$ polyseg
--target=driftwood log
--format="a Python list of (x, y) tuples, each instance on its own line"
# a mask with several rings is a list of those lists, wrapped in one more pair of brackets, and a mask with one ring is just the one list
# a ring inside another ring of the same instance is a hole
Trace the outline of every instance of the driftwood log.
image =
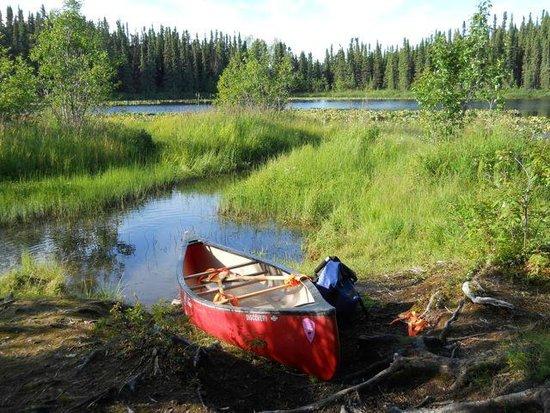
[(478, 304), (485, 305), (489, 305), (511, 309), (514, 309), (514, 305), (508, 302), (490, 297), (481, 296), (477, 296), (472, 288), (471, 281), (465, 281), (462, 286), (462, 291), (466, 297), (468, 297), (473, 303)]

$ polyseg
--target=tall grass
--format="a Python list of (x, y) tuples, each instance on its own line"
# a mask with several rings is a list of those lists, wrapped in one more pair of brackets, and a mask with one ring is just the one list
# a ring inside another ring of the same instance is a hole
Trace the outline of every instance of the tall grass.
[(68, 276), (66, 270), (61, 266), (54, 262), (43, 263), (35, 261), (29, 253), (23, 253), (21, 260), (21, 266), (0, 276), (0, 298), (5, 297), (11, 294), (18, 298), (55, 297), (59, 297), (66, 293), (66, 281)]
[(48, 119), (41, 119), (7, 125), (0, 129), (0, 180), (35, 179), (52, 176), (68, 176), (85, 173), (97, 173), (112, 167), (146, 162), (154, 156), (155, 146), (150, 135), (143, 130), (110, 122), (94, 121), (78, 130), (63, 127)]
[(477, 121), (457, 139), (437, 143), (426, 140), (412, 132), (415, 128), (381, 124), (381, 129), (371, 123), (358, 123), (352, 127), (342, 123), (332, 135), (319, 146), (306, 145), (265, 165), (246, 179), (229, 187), (224, 194), (222, 210), (225, 214), (251, 219), (271, 219), (308, 228), (306, 245), (308, 256), (312, 258), (336, 254), (349, 261), (364, 274), (403, 268), (407, 266), (427, 264), (440, 260), (466, 261), (475, 259), (481, 247), (467, 242), (463, 237), (463, 228), (455, 209), (464, 199), (473, 195), (481, 178), (478, 172), (482, 162), (492, 162), (498, 150), (521, 150), (526, 141), (521, 132), (498, 125), (487, 128), (485, 123)]
[[(320, 128), (313, 123), (290, 116), (271, 113), (228, 113), (214, 112), (194, 115), (138, 116), (123, 116), (96, 120), (93, 127), (71, 133), (46, 123), (29, 123), (7, 127), (0, 143), (0, 169), (4, 175), (0, 182), (0, 225), (19, 220), (29, 221), (40, 216), (63, 216), (95, 211), (142, 197), (155, 188), (164, 187), (186, 179), (235, 172), (253, 167), (282, 152), (305, 143), (319, 141)], [(98, 134), (92, 135), (96, 127)]]

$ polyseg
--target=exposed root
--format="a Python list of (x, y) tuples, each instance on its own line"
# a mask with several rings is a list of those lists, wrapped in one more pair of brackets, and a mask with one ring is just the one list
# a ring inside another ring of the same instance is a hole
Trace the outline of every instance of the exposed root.
[(458, 306), (452, 314), (450, 318), (448, 319), (439, 335), (439, 339), (443, 342), (445, 342), (448, 335), (451, 327), (454, 322), (458, 319), (459, 314), (463, 307), (465, 303), (465, 299), (461, 300)]
[(463, 283), (462, 288), (463, 293), (474, 303), (484, 305), (489, 305), (511, 309), (514, 309), (514, 305), (508, 302), (490, 297), (481, 297), (476, 295), (472, 288), (471, 283), (468, 281)]
[(550, 387), (546, 386), (526, 390), (521, 392), (509, 394), (479, 401), (470, 401), (453, 403), (438, 407), (402, 410), (397, 408), (389, 409), (393, 413), (467, 413), (488, 412), (505, 411), (527, 405), (536, 405), (542, 408), (545, 413), (550, 412)]
[(329, 404), (333, 403), (349, 395), (372, 386), (381, 382), (397, 373), (408, 371), (434, 373), (448, 374), (453, 372), (455, 367), (453, 360), (427, 353), (422, 356), (410, 357), (404, 357), (397, 355), (391, 365), (387, 368), (381, 371), (370, 379), (357, 385), (346, 388), (327, 397), (311, 404), (288, 410), (282, 410), (266, 411), (262, 413), (287, 413), (314, 412), (318, 411)]

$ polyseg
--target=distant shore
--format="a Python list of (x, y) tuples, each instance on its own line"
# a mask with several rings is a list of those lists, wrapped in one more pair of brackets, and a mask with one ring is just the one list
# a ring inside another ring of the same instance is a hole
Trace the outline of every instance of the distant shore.
[[(410, 91), (384, 90), (348, 90), (346, 91), (336, 91), (312, 93), (295, 94), (289, 98), (290, 101), (314, 100), (322, 99), (331, 100), (414, 100), (414, 94)], [(142, 98), (136, 98), (126, 99), (121, 97), (107, 102), (107, 106), (157, 105), (164, 104), (213, 104), (214, 98), (212, 95), (207, 97), (172, 99), (158, 98), (160, 99)], [(550, 98), (550, 90), (538, 90), (508, 89), (503, 92), (504, 99), (537, 99)]]

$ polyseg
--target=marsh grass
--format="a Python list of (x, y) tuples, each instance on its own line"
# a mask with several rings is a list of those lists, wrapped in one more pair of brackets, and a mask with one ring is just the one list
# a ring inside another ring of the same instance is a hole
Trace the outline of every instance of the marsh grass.
[(113, 167), (144, 163), (154, 158), (155, 146), (150, 135), (143, 130), (106, 121), (94, 120), (79, 129), (72, 129), (60, 126), (56, 121), (45, 119), (35, 119), (7, 125), (0, 129), (0, 180), (17, 180), (38, 179), (54, 176), (71, 176), (84, 173), (93, 174), (101, 172)]
[(64, 216), (92, 212), (144, 197), (153, 190), (193, 178), (232, 173), (249, 169), (280, 153), (305, 143), (320, 141), (319, 126), (302, 119), (274, 113), (224, 113), (213, 111), (209, 113), (191, 115), (141, 116), (127, 116), (98, 118), (94, 122), (98, 135), (93, 135), (94, 130), (90, 124), (87, 130), (57, 136), (52, 131), (59, 130), (48, 124), (33, 123), (9, 126), (4, 132), (4, 141), (0, 140), (0, 158), (7, 160), (0, 168), (4, 168), (4, 180), (0, 179), (0, 225), (16, 221), (28, 221), (41, 216)]
[(475, 260), (484, 253), (484, 246), (474, 239), (466, 239), (458, 208), (464, 200), (474, 196), (479, 187), (481, 164), (494, 162), (497, 151), (504, 150), (524, 151), (528, 136), (518, 128), (509, 128), (506, 123), (498, 122), (489, 126), (483, 119), (473, 122), (463, 135), (454, 139), (435, 142), (424, 138), (415, 132), (414, 125), (397, 125), (389, 123), (356, 121), (354, 125), (338, 122), (330, 137), (317, 146), (305, 145), (265, 165), (247, 178), (228, 187), (222, 200), (222, 213), (244, 219), (274, 220), (292, 225), (298, 225), (307, 228), (306, 251), (309, 258), (337, 254), (359, 270), (362, 275), (432, 263), (438, 260), (451, 260), (464, 263)]
[(20, 266), (0, 276), (0, 297), (5, 297), (11, 294), (17, 298), (61, 297), (67, 292), (67, 287), (66, 282), (68, 274), (65, 268), (55, 262), (40, 262), (36, 260), (27, 252), (22, 254)]

